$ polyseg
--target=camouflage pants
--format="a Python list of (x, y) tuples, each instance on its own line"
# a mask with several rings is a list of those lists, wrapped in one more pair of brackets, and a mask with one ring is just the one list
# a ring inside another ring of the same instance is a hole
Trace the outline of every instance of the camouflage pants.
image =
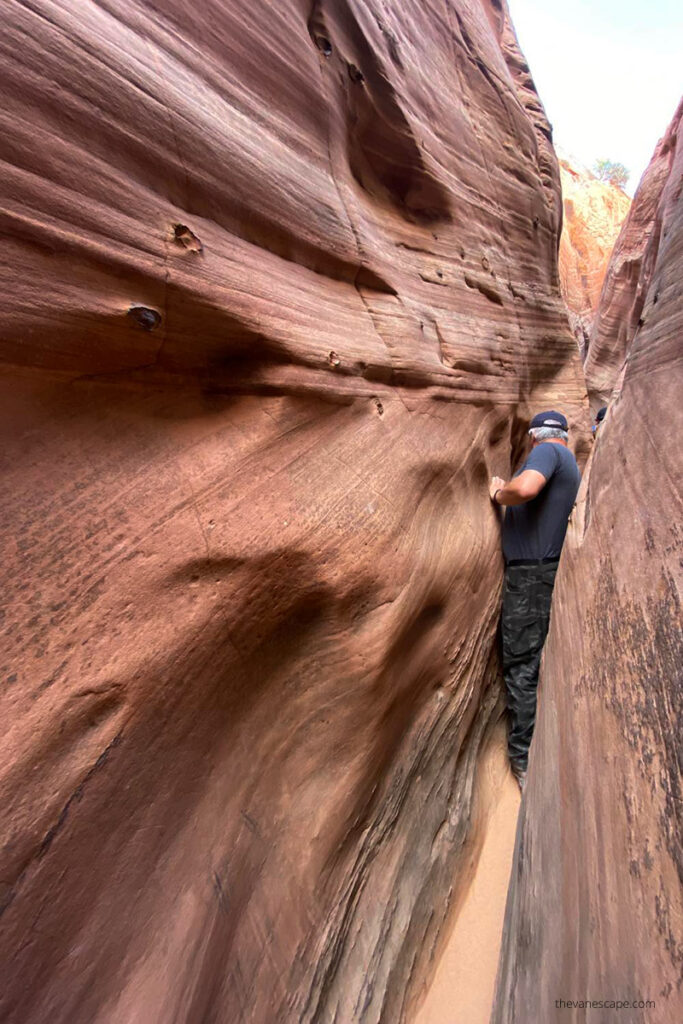
[(532, 565), (510, 565), (506, 567), (501, 624), (503, 665), (509, 715), (508, 753), (511, 762), (517, 769), (526, 770), (529, 748), (535, 723), (538, 676), (541, 656), (548, 630), (552, 595), (558, 562)]

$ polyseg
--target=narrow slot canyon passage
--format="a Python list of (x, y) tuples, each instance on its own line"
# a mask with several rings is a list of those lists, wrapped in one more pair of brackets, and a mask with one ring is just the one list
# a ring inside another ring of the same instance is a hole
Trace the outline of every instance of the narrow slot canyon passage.
[(478, 804), (480, 824), (475, 830), (481, 832), (482, 842), (473, 865), (474, 872), (449, 933), (445, 937), (432, 980), (412, 1019), (415, 1024), (488, 1024), (491, 1016), (502, 937), (504, 917), (520, 803), (519, 787), (509, 770), (505, 744), (505, 731), (502, 725), (497, 731), (494, 743), (481, 765)]
[[(683, 245), (681, 106), (677, 108), (632, 196), (560, 151), (505, 0), (166, 0), (111, 0), (97, 4), (8, 0), (0, 43), (2, 99), (0, 376), (2, 591), (0, 614), (0, 1021), (18, 1024), (555, 1024), (558, 998), (621, 996), (641, 1024), (681, 1020), (680, 851), (680, 447), (671, 444), (680, 417)], [(563, 545), (519, 559), (544, 597), (528, 621), (534, 658), (551, 575), (557, 571), (532, 753), (509, 760), (501, 657), (510, 658), (503, 605), (516, 561), (500, 540), (511, 522), (566, 470), (583, 476)], [(515, 473), (541, 446), (554, 468)], [(580, 1024), (595, 1020), (584, 1005), (567, 1015)]]

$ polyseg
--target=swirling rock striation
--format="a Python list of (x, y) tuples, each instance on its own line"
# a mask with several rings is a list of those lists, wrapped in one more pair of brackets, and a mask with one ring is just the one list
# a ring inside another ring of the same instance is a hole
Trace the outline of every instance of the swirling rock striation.
[[(645, 315), (627, 353), (624, 372), (599, 435), (558, 571), (551, 627), (541, 672), (539, 715), (531, 751), (529, 779), (523, 801), (504, 933), (494, 1024), (556, 1019), (561, 1012), (555, 1000), (575, 1001), (572, 1020), (608, 1019), (615, 1007), (586, 1009), (585, 1000), (621, 1000), (625, 1020), (663, 1024), (683, 1017), (683, 855), (680, 739), (683, 727), (681, 596), (683, 543), (680, 484), (683, 468), (679, 446), (671, 441), (680, 434), (683, 312), (683, 137), (670, 134), (669, 171), (659, 193), (657, 260), (621, 291), (624, 308), (631, 308), (642, 288)], [(614, 258), (618, 267), (624, 250), (618, 245)], [(660, 144), (654, 164), (663, 158)], [(631, 215), (638, 216), (638, 197)]]
[(84, 5), (16, 0), (7, 6), (2, 41), (2, 219), (3, 612), (1, 814), (0, 1014), (5, 1022), (400, 1021), (425, 971), (474, 857), (471, 809), (477, 769), (502, 706), (493, 650), (501, 575), (496, 518), (486, 496), (490, 472), (508, 473), (522, 446), (529, 408), (562, 402), (583, 446), (584, 387), (557, 286), (559, 187), (549, 128), (502, 3), (218, 0), (110, 0)]

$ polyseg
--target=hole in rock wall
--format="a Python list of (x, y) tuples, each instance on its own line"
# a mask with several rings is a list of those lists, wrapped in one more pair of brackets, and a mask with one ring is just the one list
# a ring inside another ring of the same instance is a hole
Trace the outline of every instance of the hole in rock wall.
[(183, 224), (176, 224), (174, 227), (174, 240), (181, 246), (191, 252), (198, 253), (202, 251), (202, 244), (198, 238), (190, 228)]
[(132, 321), (145, 331), (151, 331), (157, 328), (161, 322), (161, 316), (158, 311), (149, 307), (141, 306), (132, 306), (128, 311), (127, 315)]

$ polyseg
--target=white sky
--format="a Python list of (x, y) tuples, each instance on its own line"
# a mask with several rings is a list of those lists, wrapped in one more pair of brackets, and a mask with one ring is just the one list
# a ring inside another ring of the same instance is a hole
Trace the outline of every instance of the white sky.
[(683, 0), (519, 0), (507, 0), (512, 20), (539, 94), (553, 128), (554, 142), (590, 168), (601, 157), (625, 164), (631, 174), (626, 190), (632, 195), (658, 141), (672, 117), (683, 91)]

